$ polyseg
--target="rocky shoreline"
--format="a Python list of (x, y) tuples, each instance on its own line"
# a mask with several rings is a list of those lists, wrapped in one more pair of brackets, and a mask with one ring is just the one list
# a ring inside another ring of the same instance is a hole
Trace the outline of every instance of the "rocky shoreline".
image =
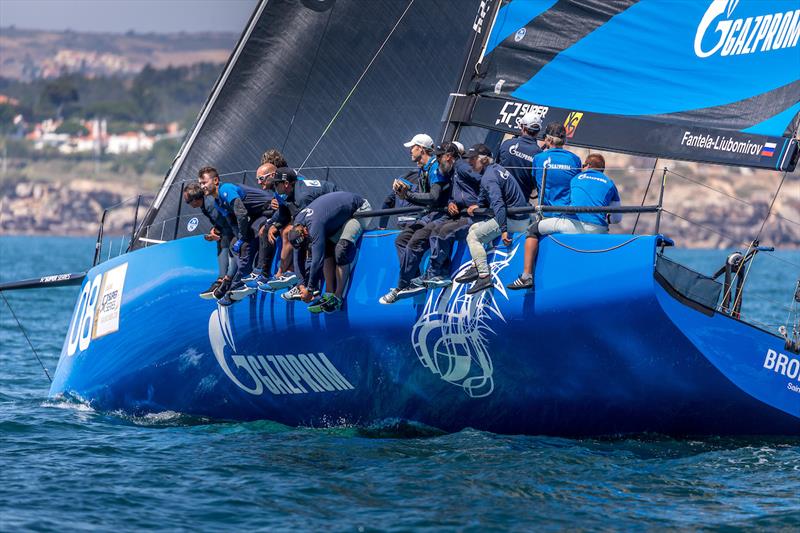
[[(69, 181), (33, 182), (29, 181), (5, 182), (0, 189), (0, 235), (15, 235), (95, 236), (103, 210), (109, 208), (104, 231), (110, 235), (130, 234), (133, 222), (136, 198), (141, 193), (132, 184), (84, 179), (74, 179)], [(673, 179), (665, 198), (661, 232), (673, 238), (680, 248), (738, 248), (747, 245), (756, 234), (769, 208), (773, 184), (748, 176), (748, 200), (734, 200), (723, 196), (721, 202), (719, 192), (734, 196), (741, 188), (742, 177), (723, 177), (705, 176), (703, 187)], [(761, 243), (778, 248), (800, 248), (800, 175), (789, 175), (762, 233)], [(626, 204), (639, 204), (644, 192), (642, 180), (622, 174), (615, 178)], [(636, 219), (636, 215), (626, 215), (622, 223), (612, 230), (617, 233), (631, 233)], [(654, 216), (642, 215), (636, 233), (653, 232)], [(155, 196), (151, 193), (142, 196), (138, 215), (140, 220)], [(657, 190), (651, 189), (646, 203), (657, 203)]]

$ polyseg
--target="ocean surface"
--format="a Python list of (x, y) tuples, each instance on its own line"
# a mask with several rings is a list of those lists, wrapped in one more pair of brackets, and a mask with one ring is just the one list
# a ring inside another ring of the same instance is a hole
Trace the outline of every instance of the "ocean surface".
[[(295, 429), (268, 422), (220, 423), (168, 413), (133, 419), (117, 413), (98, 413), (81, 404), (47, 400), (48, 382), (5, 302), (0, 301), (0, 530), (131, 530), (147, 528), (208, 531), (231, 530), (454, 530), (737, 529), (800, 530), (800, 438), (710, 438), (677, 440), (658, 435), (576, 440), (537, 436), (506, 436), (470, 430), (448, 435), (407, 425), (366, 428)], [(1, 237), (0, 242), (0, 277), (2, 281), (84, 269), (91, 263), (94, 239)], [(46, 368), (54, 372), (77, 292), (77, 287), (8, 293), (7, 297)], [(800, 251), (759, 256), (751, 272), (743, 314), (773, 330), (785, 320), (800, 268)], [(726, 251), (673, 251), (672, 255), (708, 274), (722, 264)]]

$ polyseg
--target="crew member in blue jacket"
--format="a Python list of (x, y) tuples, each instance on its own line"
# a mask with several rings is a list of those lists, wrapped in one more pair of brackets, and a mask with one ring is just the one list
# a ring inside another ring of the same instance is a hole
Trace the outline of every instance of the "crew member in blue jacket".
[(217, 257), (219, 273), (218, 277), (207, 290), (201, 292), (199, 296), (204, 299), (220, 298), (229, 290), (230, 282), (236, 272), (237, 264), (230, 251), (230, 247), (233, 231), (227, 219), (218, 212), (214, 206), (213, 199), (205, 196), (201, 183), (190, 183), (184, 187), (183, 198), (186, 203), (195, 209), (199, 208), (212, 225), (210, 230), (203, 238), (208, 241), (215, 241), (217, 248)]
[(470, 228), (466, 238), (472, 259), (473, 265), (456, 279), (457, 283), (476, 282), (467, 290), (467, 294), (473, 294), (494, 287), (484, 245), (491, 242), (500, 235), (505, 246), (510, 246), (513, 240), (513, 233), (523, 231), (527, 228), (530, 216), (526, 214), (507, 214), (508, 208), (526, 207), (528, 204), (518, 184), (507, 170), (493, 162), (491, 150), (485, 144), (476, 144), (468, 150), (466, 155), (473, 170), (481, 174), (481, 184), (478, 203), (469, 207), (467, 211), (469, 216), (473, 216), (479, 207), (490, 207), (494, 215), (491, 219), (474, 223)]
[[(370, 203), (359, 195), (345, 191), (336, 191), (321, 196), (296, 215), (289, 238), (294, 248), (295, 264), (305, 264), (306, 251), (311, 251), (311, 265), (298, 286), (303, 302), (311, 303), (316, 292), (320, 291), (323, 277), (323, 264), (325, 256), (334, 256), (336, 264), (336, 278), (335, 287), (326, 287), (326, 293), (320, 300), (308, 307), (311, 312), (334, 312), (341, 308), (350, 270), (350, 265), (356, 256), (358, 239), (368, 225), (368, 219), (352, 217), (357, 212), (370, 210)], [(334, 245), (334, 250), (329, 246), (329, 242)]]
[[(430, 238), (431, 248), (428, 270), (419, 282), (430, 288), (450, 286), (451, 282), (449, 274), (451, 254), (454, 243), (465, 238), (474, 220), (466, 214), (466, 208), (479, 202), (481, 175), (473, 170), (468, 162), (460, 158), (460, 151), (455, 143), (446, 143), (437, 150), (440, 172), (451, 175), (452, 190), (446, 216), (436, 221)], [(415, 279), (411, 284), (417, 284)]]
[[(545, 131), (544, 144), (545, 150), (534, 157), (532, 173), (539, 192), (539, 205), (547, 206), (570, 205), (570, 186), (572, 178), (581, 171), (581, 162), (578, 156), (564, 148), (566, 139), (566, 129), (561, 123), (553, 122), (548, 125)], [(530, 226), (525, 244), (524, 267), (524, 274), (533, 271), (535, 258), (538, 253), (538, 236), (535, 231), (536, 222)], [(514, 289), (532, 288), (533, 280), (524, 280), (522, 276), (512, 284)], [(542, 218), (562, 218), (562, 213), (543, 213)], [(566, 215), (567, 218), (576, 218), (571, 215)], [(525, 281), (525, 286), (517, 283)]]
[(424, 286), (412, 287), (411, 280), (419, 276), (421, 260), (430, 245), (430, 236), (433, 229), (431, 222), (443, 216), (441, 210), (447, 205), (450, 192), (450, 182), (448, 176), (438, 172), (438, 163), (434, 155), (434, 147), (432, 138), (425, 134), (418, 134), (403, 145), (410, 149), (411, 158), (418, 166), (417, 191), (413, 191), (403, 180), (396, 180), (394, 186), (397, 197), (413, 205), (429, 208), (430, 210), (405, 227), (395, 240), (400, 266), (397, 285), (379, 300), (382, 304), (390, 304), (402, 297), (426, 290)]
[[(609, 223), (619, 223), (623, 217), (619, 214), (589, 213), (578, 213), (545, 218), (531, 224), (526, 241), (526, 255), (523, 273), (512, 283), (506, 286), (511, 289), (531, 289), (535, 286), (533, 277), (538, 250), (538, 243), (542, 236), (558, 233), (607, 233)], [(570, 189), (570, 205), (580, 207), (598, 207), (615, 206), (620, 204), (620, 197), (614, 182), (604, 174), (605, 160), (601, 154), (594, 153), (588, 155), (582, 167), (582, 171), (572, 178)], [(528, 260), (529, 243), (533, 243), (531, 260)]]
[(498, 163), (511, 173), (519, 185), (525, 198), (530, 199), (533, 191), (536, 186), (532, 170), (534, 157), (542, 151), (536, 139), (541, 129), (541, 116), (536, 110), (531, 110), (518, 120), (521, 132), (519, 136), (504, 141), (499, 148)]
[(273, 213), (270, 204), (274, 196), (272, 192), (249, 186), (230, 183), (219, 183), (219, 178), (216, 170), (212, 169), (214, 175), (211, 183), (207, 189), (207, 194), (214, 198), (216, 208), (223, 216), (227, 217), (233, 226), (236, 240), (230, 247), (238, 262), (238, 271), (232, 282), (228, 294), (218, 301), (222, 305), (228, 305), (253, 293), (256, 289), (246, 286), (243, 279), (248, 279), (252, 271), (255, 255), (258, 245), (257, 233)]

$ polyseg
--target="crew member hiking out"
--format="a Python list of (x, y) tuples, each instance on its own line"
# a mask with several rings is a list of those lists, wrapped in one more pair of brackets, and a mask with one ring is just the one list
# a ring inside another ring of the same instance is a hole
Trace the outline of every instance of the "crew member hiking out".
[(231, 284), (231, 288), (225, 296), (218, 301), (222, 305), (228, 305), (256, 291), (245, 285), (243, 279), (248, 279), (252, 271), (254, 258), (258, 245), (257, 231), (272, 214), (270, 203), (273, 198), (273, 194), (258, 188), (231, 183), (219, 183), (219, 177), (216, 170), (210, 167), (201, 170), (212, 175), (212, 180), (206, 193), (214, 198), (217, 210), (228, 218), (234, 228), (236, 241), (231, 245), (231, 250), (238, 261), (238, 271)]
[(491, 156), (491, 151), (486, 145), (476, 144), (465, 154), (472, 168), (482, 176), (478, 203), (468, 208), (468, 215), (473, 216), (479, 207), (490, 207), (494, 215), (491, 219), (477, 222), (471, 225), (466, 238), (473, 264), (454, 281), (464, 284), (475, 281), (472, 286), (467, 290), (467, 294), (473, 294), (493, 287), (493, 282), (484, 246), (499, 236), (507, 247), (513, 243), (513, 233), (523, 231), (528, 227), (529, 215), (525, 214), (516, 215), (507, 213), (507, 209), (528, 206), (519, 186), (510, 173), (494, 162)]
[(400, 264), (400, 269), (397, 285), (379, 300), (382, 304), (390, 304), (401, 298), (426, 290), (424, 286), (411, 286), (411, 280), (419, 276), (421, 260), (430, 246), (430, 237), (433, 227), (431, 222), (443, 216), (443, 210), (447, 205), (450, 193), (450, 182), (448, 177), (438, 172), (438, 163), (433, 155), (434, 147), (432, 138), (425, 134), (417, 134), (403, 146), (410, 149), (411, 158), (418, 166), (417, 191), (413, 191), (406, 181), (396, 179), (394, 187), (398, 198), (406, 201), (410, 204), (429, 208), (429, 211), (404, 228), (396, 238), (395, 243)]
[[(210, 232), (204, 235), (204, 240), (216, 242), (217, 259), (219, 272), (218, 277), (207, 290), (201, 292), (199, 296), (204, 299), (220, 298), (227, 292), (231, 280), (236, 272), (237, 264), (230, 251), (230, 247), (233, 231), (226, 217), (222, 216), (215, 208), (213, 199), (206, 197), (201, 183), (190, 183), (184, 188), (183, 197), (185, 202), (195, 209), (199, 208), (212, 225)], [(204, 180), (203, 175), (199, 179)]]
[(336, 191), (321, 196), (297, 214), (289, 238), (294, 248), (294, 262), (298, 265), (305, 264), (306, 252), (311, 251), (311, 265), (298, 286), (302, 302), (311, 303), (321, 287), (324, 257), (334, 256), (336, 264), (336, 274), (335, 287), (326, 287), (326, 294), (308, 307), (311, 312), (334, 312), (341, 308), (350, 272), (350, 266), (356, 256), (358, 239), (367, 227), (368, 218), (353, 218), (354, 213), (370, 210), (370, 203), (359, 195), (345, 191)]
[[(532, 223), (528, 230), (526, 241), (526, 253), (523, 273), (507, 287), (514, 290), (534, 288), (534, 273), (540, 238), (544, 236), (559, 233), (608, 233), (608, 224), (621, 222), (622, 214), (586, 213), (578, 213), (546, 218)], [(601, 154), (594, 153), (588, 155), (580, 173), (572, 178), (570, 190), (570, 205), (582, 207), (602, 207), (620, 205), (620, 197), (614, 182), (604, 174), (605, 160)]]
[[(325, 194), (339, 190), (338, 186), (330, 181), (308, 179), (298, 175), (293, 169), (286, 167), (277, 169), (274, 179), (275, 191), (281, 205), (272, 218), (271, 237), (277, 240), (279, 233), (282, 240), (281, 265), (281, 272), (266, 283), (271, 290), (278, 290), (291, 287), (291, 289), (280, 296), (287, 301), (296, 300), (300, 298), (299, 290), (295, 288), (299, 279), (292, 269), (292, 262), (293, 249), (288, 237), (289, 232), (292, 228), (292, 221), (297, 214), (315, 200)], [(332, 265), (326, 267), (331, 271), (326, 273), (326, 280), (333, 280), (335, 276)], [(301, 269), (305, 266), (294, 264), (293, 269)]]
[[(271, 237), (273, 229), (272, 219), (264, 220), (257, 230), (258, 244), (258, 253), (253, 271), (249, 279), (243, 280), (246, 286), (252, 289), (256, 289), (266, 292), (270, 291), (267, 282), (271, 277), (272, 267), (277, 249), (277, 241)], [(277, 169), (273, 163), (264, 163), (256, 170), (256, 180), (263, 190), (273, 190), (273, 182)], [(277, 211), (279, 207), (277, 196), (272, 191), (273, 196), (268, 208)]]
[(498, 163), (511, 173), (519, 185), (525, 198), (530, 199), (536, 185), (532, 170), (534, 157), (542, 151), (536, 139), (541, 129), (541, 117), (539, 113), (534, 111), (530, 111), (519, 119), (520, 135), (503, 142), (500, 147), (498, 157)]

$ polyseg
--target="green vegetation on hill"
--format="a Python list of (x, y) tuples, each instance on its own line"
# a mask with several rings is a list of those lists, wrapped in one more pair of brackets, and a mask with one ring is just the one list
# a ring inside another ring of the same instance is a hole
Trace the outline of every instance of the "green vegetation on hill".
[(68, 119), (105, 118), (112, 122), (125, 122), (134, 123), (179, 121), (185, 124), (191, 123), (202, 105), (221, 70), (220, 64), (200, 63), (195, 65), (157, 69), (147, 66), (132, 78), (118, 77), (88, 77), (78, 74), (66, 74), (54, 79), (38, 79), (27, 82), (0, 77), (0, 93), (19, 101), (19, 105), (0, 104), (0, 130), (5, 132), (11, 131), (11, 119), (20, 112), (28, 123), (58, 116)]

